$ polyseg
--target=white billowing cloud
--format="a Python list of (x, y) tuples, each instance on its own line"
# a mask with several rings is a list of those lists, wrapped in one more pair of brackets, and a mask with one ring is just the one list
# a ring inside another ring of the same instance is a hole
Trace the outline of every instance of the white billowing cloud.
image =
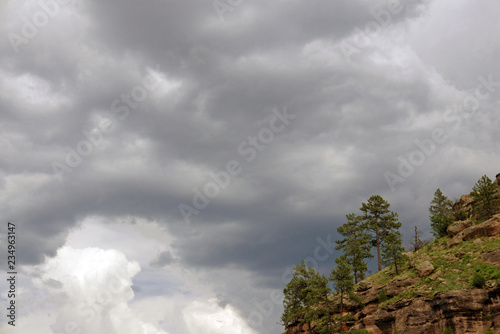
[[(132, 289), (132, 279), (141, 269), (136, 262), (128, 261), (124, 254), (116, 250), (105, 250), (97, 248), (76, 249), (66, 246), (58, 250), (57, 256), (48, 260), (37, 268), (41, 271), (40, 277), (34, 281), (39, 288), (48, 290), (52, 300), (59, 301), (52, 312), (57, 315), (48, 326), (48, 321), (39, 322), (47, 325), (42, 332), (50, 334), (69, 333), (118, 334), (168, 334), (164, 330), (158, 329), (156, 325), (145, 322), (134, 313), (128, 304), (134, 297), (134, 293)], [(19, 324), (19, 331), (30, 333), (22, 326), (30, 321), (24, 321)], [(41, 314), (34, 314), (29, 317), (41, 318)], [(49, 313), (46, 317), (52, 317)]]
[[(195, 274), (185, 267), (149, 268), (148, 263), (158, 254), (154, 251), (158, 246), (158, 240), (171, 241), (166, 233), (161, 235), (156, 224), (139, 221), (133, 225), (123, 222), (119, 224), (101, 224), (98, 219), (86, 219), (81, 228), (73, 230), (64, 247), (58, 249), (56, 257), (48, 258), (42, 265), (22, 267), (28, 276), (18, 297), (20, 321), (16, 325), (16, 329), (27, 334), (43, 333), (48, 334), (90, 333), (95, 334), (255, 334), (243, 316), (231, 303), (221, 307), (214, 291), (197, 283), (200, 273)], [(1, 323), (0, 334), (11, 329), (7, 323)], [(132, 285), (142, 292), (133, 293)], [(129, 239), (133, 232), (135, 242)], [(92, 247), (83, 247), (84, 243)], [(155, 290), (157, 295), (150, 295)]]
[(214, 298), (205, 302), (195, 301), (186, 307), (183, 312), (183, 318), (189, 334), (196, 334), (200, 333), (211, 334), (255, 334), (256, 332), (252, 330), (233, 307), (228, 304), (224, 307), (219, 306), (216, 299)]

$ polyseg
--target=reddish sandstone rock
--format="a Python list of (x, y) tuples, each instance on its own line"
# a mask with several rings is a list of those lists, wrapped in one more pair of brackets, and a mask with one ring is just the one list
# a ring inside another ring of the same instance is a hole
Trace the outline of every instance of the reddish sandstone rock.
[(461, 232), (467, 228), (472, 226), (472, 222), (470, 220), (467, 220), (463, 221), (458, 221), (448, 226), (447, 231), (447, 232), (450, 236), (454, 236)]
[(434, 270), (435, 269), (433, 265), (428, 261), (425, 261), (420, 264), (416, 266), (416, 267), (419, 277), (426, 277), (430, 275)]
[(471, 240), (475, 238), (482, 237), (491, 237), (495, 236), (500, 235), (500, 214), (498, 214), (480, 224), (469, 227), (459, 233), (452, 238), (449, 242), (449, 246), (454, 246), (462, 241)]

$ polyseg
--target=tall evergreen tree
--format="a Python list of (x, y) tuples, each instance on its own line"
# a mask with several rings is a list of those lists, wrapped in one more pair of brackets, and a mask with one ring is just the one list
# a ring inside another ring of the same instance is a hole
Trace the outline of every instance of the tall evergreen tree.
[(393, 232), (395, 231), (391, 231), (385, 236), (382, 251), (382, 257), (384, 266), (389, 266), (394, 264), (395, 268), (396, 275), (399, 275), (398, 269), (398, 265), (401, 261), (403, 257), (404, 248), (402, 242), (401, 234), (399, 231)]
[(499, 201), (498, 190), (498, 186), (496, 182), (492, 182), (486, 175), (483, 175), (474, 186), (470, 195), (474, 198), (475, 202), (473, 205), (473, 210), (476, 215), (478, 219), (483, 220), (488, 218), (495, 214), (498, 210)]
[(398, 229), (401, 227), (401, 223), (399, 222), (397, 213), (393, 212), (389, 210), (390, 204), (379, 195), (373, 195), (368, 199), (367, 203), (362, 203), (362, 207), (360, 209), (363, 213), (363, 225), (366, 230), (372, 233), (374, 238), (373, 241), (377, 250), (378, 270), (382, 270), (381, 251), (381, 245), (386, 235), (390, 232)]
[(354, 278), (354, 282), (357, 283), (365, 278), (365, 273), (367, 270), (367, 266), (365, 259), (373, 256), (370, 251), (371, 249), (371, 235), (365, 231), (363, 227), (363, 218), (360, 216), (353, 213), (346, 214), (347, 222), (338, 228), (337, 227), (337, 232), (345, 238), (336, 242), (336, 250), (343, 250), (347, 260), (353, 270)]
[(445, 196), (443, 194), (440, 189), (437, 189), (431, 202), (429, 208), (432, 233), (436, 238), (446, 236), (447, 232), (446, 231), (448, 226), (453, 222), (452, 213), (452, 202)]
[(284, 307), (284, 311), (281, 318), (282, 323), (286, 327), (298, 320), (310, 324), (320, 318), (325, 311), (317, 307), (321, 303), (325, 304), (327, 301), (327, 297), (330, 291), (328, 287), (328, 279), (323, 275), (317, 272), (311, 267), (306, 267), (304, 260), (301, 263), (293, 268), (293, 273), (291, 281), (287, 285), (284, 290), (284, 298), (283, 303)]
[(339, 332), (342, 333), (343, 327), (343, 316), (342, 318), (343, 311), (343, 298), (345, 294), (351, 291), (354, 285), (353, 282), (353, 278), (351, 274), (352, 269), (349, 263), (344, 255), (335, 259), (336, 264), (336, 268), (332, 269), (329, 279), (333, 282), (335, 292), (340, 294), (340, 328)]

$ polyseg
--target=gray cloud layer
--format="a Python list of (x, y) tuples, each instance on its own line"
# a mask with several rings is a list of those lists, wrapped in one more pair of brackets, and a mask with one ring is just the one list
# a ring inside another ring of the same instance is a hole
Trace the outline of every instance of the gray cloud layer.
[[(370, 10), (389, 10), (386, 1), (243, 1), (221, 19), (210, 1), (124, 1), (119, 2), (85, 1), (62, 6), (16, 53), (8, 37), (0, 43), (0, 128), (2, 135), (0, 144), (1, 208), (4, 219), (18, 222), (20, 235), (19, 256), (22, 263), (38, 263), (62, 246), (69, 230), (86, 217), (99, 216), (112, 220), (122, 217), (137, 217), (160, 221), (175, 235), (176, 257), (164, 252), (154, 264), (161, 266), (177, 260), (187, 266), (212, 269), (234, 266), (249, 269), (257, 282), (279, 287), (281, 271), (309, 255), (318, 236), (335, 235), (336, 228), (372, 194), (382, 194), (399, 214), (408, 234), (416, 224), (428, 233), (427, 207), (437, 186), (452, 198), (467, 192), (483, 173), (493, 177), (499, 171), (498, 103), (500, 74), (497, 13), (500, 8), (496, 2), (487, 0), (483, 6), (464, 2), (402, 1), (397, 14), (389, 14), (387, 24), (368, 37), (368, 46), (356, 46), (370, 22), (377, 22)], [(178, 207), (182, 202), (193, 207), (194, 188), (201, 189), (212, 180), (208, 174), (223, 171), (230, 160), (239, 161), (241, 172), (186, 225)], [(447, 138), (409, 175), (391, 189), (383, 173), (398, 173), (399, 157), (409, 160), (413, 151), (420, 149), (414, 140), (425, 141), (440, 127)], [(250, 153), (240, 154), (237, 147), (268, 128), (275, 109), (296, 115), (282, 131), (273, 133), (273, 139), (249, 162)], [(3, 34), (22, 34), (24, 21), (43, 9), (34, 1), (24, 9), (11, 0), (5, 7)], [(54, 161), (67, 166), (68, 149), (76, 150), (87, 138), (82, 130), (98, 142), (76, 168), (68, 167), (60, 182), (54, 171)], [(479, 87), (482, 98), (475, 113), (462, 108)], [(349, 62), (341, 50), (345, 42), (357, 49)], [(114, 131), (104, 134), (103, 118), (110, 120)], [(144, 80), (155, 82), (155, 87), (149, 90)], [(101, 124), (102, 139), (94, 130)]]

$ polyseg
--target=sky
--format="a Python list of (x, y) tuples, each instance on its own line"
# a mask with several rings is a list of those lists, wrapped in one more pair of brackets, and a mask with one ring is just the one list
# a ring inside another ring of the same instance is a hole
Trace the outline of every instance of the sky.
[[(1, 333), (268, 334), (281, 333), (282, 291), (290, 277), (290, 269), (303, 259), (324, 274), (334, 267), (336, 229), (372, 195), (381, 195), (399, 216), (405, 241), (409, 240), (415, 225), (430, 239), (428, 208), (437, 187), (452, 200), (468, 193), (483, 174), (493, 179), (500, 170), (499, 98), (500, 94), (499, 1), (431, 0), (282, 0), (148, 1), (46, 0), (0, 1), (0, 192), (2, 272), (7, 268), (7, 221), (16, 223), (16, 328), (10, 326), (2, 306)], [(0, 280), (0, 304), (7, 305), (8, 281)]]

